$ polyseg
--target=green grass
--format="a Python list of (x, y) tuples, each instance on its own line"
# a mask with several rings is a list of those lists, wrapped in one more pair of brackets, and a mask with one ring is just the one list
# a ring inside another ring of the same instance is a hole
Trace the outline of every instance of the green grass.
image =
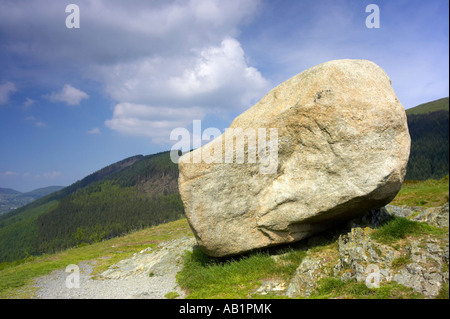
[(415, 237), (429, 234), (436, 236), (441, 236), (447, 234), (447, 231), (430, 225), (425, 223), (412, 221), (402, 217), (395, 217), (388, 221), (378, 228), (376, 230), (371, 236), (372, 238), (381, 243), (387, 244), (391, 244), (401, 239), (404, 239), (408, 236), (415, 236)]
[(415, 114), (423, 114), (430, 113), (436, 111), (445, 110), (449, 111), (449, 97), (445, 97), (445, 98), (440, 99), (426, 103), (417, 106), (406, 110), (406, 114), (408, 115)]
[(167, 293), (164, 297), (168, 299), (174, 299), (180, 296), (179, 295), (177, 292), (170, 292), (168, 293)]
[(4, 263), (0, 264), (0, 298), (30, 298), (33, 290), (30, 286), (35, 278), (46, 275), (55, 270), (64, 268), (70, 264), (76, 264), (82, 261), (93, 260), (97, 260), (97, 265), (94, 270), (94, 275), (100, 273), (119, 261), (128, 257), (144, 248), (156, 246), (159, 242), (163, 241), (193, 235), (185, 218), (180, 220), (138, 231), (125, 236), (112, 239), (81, 247), (69, 249), (58, 253), (27, 258), (23, 260), (9, 263)]
[(412, 206), (435, 207), (440, 206), (449, 201), (449, 174), (443, 178), (439, 180), (413, 181), (405, 181), (402, 186), (401, 190), (390, 204), (399, 206), (403, 205)]
[(450, 297), (449, 296), (449, 285), (448, 283), (444, 283), (442, 287), (439, 292), (439, 294), (434, 298), (437, 299), (447, 299), (447, 301)]
[(401, 268), (405, 266), (409, 263), (411, 262), (411, 258), (410, 253), (406, 256), (402, 256), (397, 258), (393, 260), (391, 264), (393, 269), (397, 269)]
[(193, 252), (186, 254), (184, 262), (184, 268), (177, 276), (177, 280), (181, 287), (187, 289), (189, 292), (188, 298), (202, 299), (206, 298), (213, 299), (220, 299), (225, 298), (229, 299), (244, 298), (249, 298), (254, 290), (260, 285), (260, 281), (266, 279), (287, 279), (294, 274), (295, 270), (307, 253), (303, 251), (290, 249), (282, 255), (281, 260), (277, 262), (266, 252), (258, 252), (247, 256), (234, 259), (223, 260), (207, 257), (199, 248)]
[(338, 278), (330, 277), (326, 277), (319, 280), (317, 289), (310, 296), (311, 299), (328, 299), (332, 298), (347, 299), (423, 299), (424, 296), (416, 292), (411, 288), (406, 287), (393, 282), (382, 284), (381, 283), (379, 288), (368, 288), (364, 282), (358, 282), (353, 280), (343, 281)]

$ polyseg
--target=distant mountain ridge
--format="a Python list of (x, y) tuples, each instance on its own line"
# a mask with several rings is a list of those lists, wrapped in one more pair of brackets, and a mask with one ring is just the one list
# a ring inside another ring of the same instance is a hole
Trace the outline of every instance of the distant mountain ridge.
[(21, 192), (13, 189), (7, 188), (1, 188), (0, 186), (0, 197), (4, 195), (12, 195), (21, 194)]
[(47, 187), (39, 188), (31, 191), (22, 193), (22, 192), (13, 189), (7, 188), (0, 188), (0, 215), (8, 212), (14, 209), (16, 209), (29, 203), (35, 200), (64, 188), (64, 186), (49, 186)]

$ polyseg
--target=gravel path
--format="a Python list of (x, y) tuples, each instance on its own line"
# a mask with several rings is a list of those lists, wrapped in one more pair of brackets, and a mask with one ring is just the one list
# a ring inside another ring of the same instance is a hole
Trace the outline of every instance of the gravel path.
[(38, 278), (35, 284), (39, 289), (35, 297), (39, 299), (137, 299), (159, 299), (164, 298), (167, 293), (175, 291), (183, 298), (185, 293), (177, 287), (174, 273), (161, 276), (155, 276), (151, 277), (143, 275), (134, 276), (122, 279), (113, 279), (93, 280), (90, 275), (93, 269), (92, 264), (87, 262), (79, 264), (80, 270), (79, 288), (68, 288), (66, 285), (66, 278), (74, 273), (68, 273), (63, 269), (52, 272), (50, 275)]
[(178, 292), (178, 298), (185, 298), (185, 293), (176, 285), (176, 274), (181, 269), (180, 258), (188, 246), (192, 247), (192, 239), (183, 239), (164, 243), (155, 251), (148, 249), (134, 255), (130, 258), (121, 261), (102, 274), (102, 279), (92, 279), (91, 275), (95, 265), (95, 261), (82, 262), (77, 265), (79, 270), (79, 287), (67, 287), (66, 279), (73, 284), (74, 272), (67, 272), (63, 269), (54, 271), (50, 274), (36, 279), (34, 286), (38, 288), (34, 298), (45, 299), (163, 299), (168, 292)]

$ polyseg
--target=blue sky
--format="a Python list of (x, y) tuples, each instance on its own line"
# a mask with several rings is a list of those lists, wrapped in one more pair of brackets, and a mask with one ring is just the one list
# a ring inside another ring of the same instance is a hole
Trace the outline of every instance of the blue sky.
[[(202, 128), (216, 127), (223, 131), (237, 115), (254, 104), (273, 87), (312, 66), (334, 59), (355, 58), (372, 60), (385, 70), (400, 101), (407, 108), (449, 95), (449, 21), (447, 0), (416, 1), (314, 0), (245, 0), (215, 1), (211, 0), (158, 1), (138, 0), (133, 1), (117, 0), (37, 0), (33, 1), (0, 0), (0, 186), (25, 191), (51, 185), (68, 185), (107, 165), (136, 154), (149, 154), (170, 149), (177, 141), (169, 141), (170, 131), (180, 126), (190, 130), (194, 120), (202, 120)], [(80, 28), (67, 28), (65, 7), (73, 2), (80, 8)], [(366, 5), (376, 3), (380, 10), (380, 28), (366, 28)]]

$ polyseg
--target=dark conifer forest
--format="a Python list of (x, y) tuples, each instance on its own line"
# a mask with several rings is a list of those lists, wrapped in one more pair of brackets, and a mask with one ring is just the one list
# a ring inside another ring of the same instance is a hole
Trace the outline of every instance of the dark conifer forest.
[(420, 105), (415, 108), (407, 110), (407, 117), (411, 140), (411, 148), (410, 157), (407, 168), (406, 180), (415, 180), (440, 179), (449, 173), (449, 99), (446, 98)]

